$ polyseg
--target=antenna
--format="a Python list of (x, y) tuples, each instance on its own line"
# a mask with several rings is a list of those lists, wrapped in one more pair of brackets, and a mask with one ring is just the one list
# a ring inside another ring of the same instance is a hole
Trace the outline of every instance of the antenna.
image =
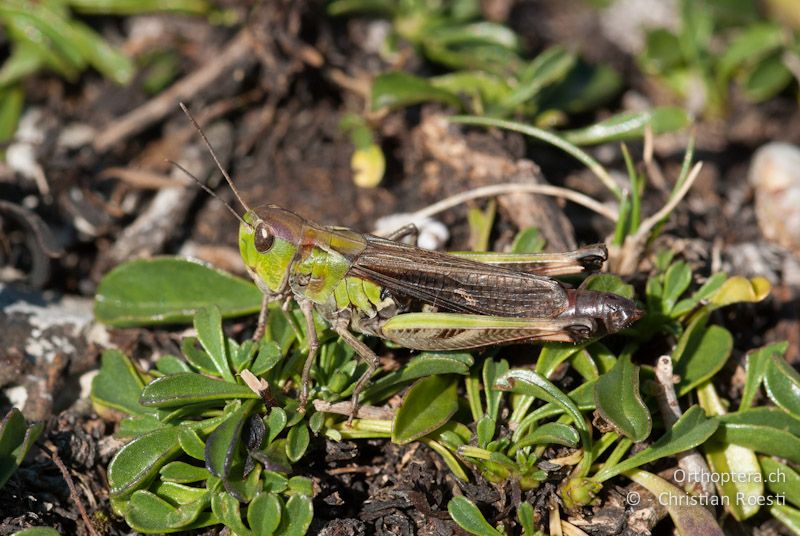
[(213, 148), (202, 129), (195, 120), (184, 103), (180, 102), (179, 105), (190, 120), (202, 138), (218, 168), (224, 177), (234, 193), (235, 196), (248, 213), (251, 209), (244, 201), (233, 181), (221, 164), (215, 153)]
[(206, 192), (219, 201), (245, 226), (252, 228), (252, 225), (248, 224), (228, 203), (223, 200), (210, 188), (196, 177), (184, 167), (178, 163), (172, 160), (166, 160), (183, 172), (195, 182)]

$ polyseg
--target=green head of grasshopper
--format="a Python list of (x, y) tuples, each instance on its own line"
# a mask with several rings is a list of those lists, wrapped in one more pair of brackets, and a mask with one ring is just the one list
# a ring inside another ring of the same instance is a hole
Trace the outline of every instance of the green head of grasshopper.
[(254, 209), (248, 209), (239, 228), (239, 247), (242, 258), (248, 270), (253, 278), (265, 294), (277, 294), (283, 291), (286, 287), (290, 265), (296, 257), (302, 241), (304, 223), (303, 219), (291, 212), (273, 205), (267, 205)]

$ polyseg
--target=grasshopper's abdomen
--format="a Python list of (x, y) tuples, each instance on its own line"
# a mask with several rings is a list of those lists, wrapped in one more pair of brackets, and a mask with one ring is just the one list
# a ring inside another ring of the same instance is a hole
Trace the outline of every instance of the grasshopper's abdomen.
[(612, 293), (570, 288), (567, 292), (569, 307), (559, 315), (560, 318), (577, 317), (585, 317), (594, 318), (603, 332), (597, 334), (608, 334), (617, 332), (631, 324), (640, 317), (642, 313), (631, 300)]

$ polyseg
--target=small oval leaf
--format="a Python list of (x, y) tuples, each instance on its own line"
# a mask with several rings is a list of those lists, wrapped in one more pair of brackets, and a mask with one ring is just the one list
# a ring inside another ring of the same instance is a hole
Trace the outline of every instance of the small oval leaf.
[(392, 429), (392, 441), (398, 444), (405, 444), (420, 438), (434, 431), (446, 423), (458, 409), (457, 382), (454, 376), (442, 376), (438, 375), (425, 378), (420, 380), (411, 387), (394, 417)]
[(471, 534), (478, 536), (502, 536), (502, 533), (497, 530), (488, 523), (476, 505), (464, 496), (456, 496), (451, 499), (448, 504), (448, 511), (452, 519), (463, 529)]
[(595, 385), (594, 393), (596, 406), (602, 417), (624, 435), (636, 442), (642, 441), (649, 436), (652, 425), (650, 413), (643, 401), (639, 389), (639, 367), (632, 364), (630, 356), (626, 354), (620, 357), (612, 369), (608, 372), (600, 376)]
[(178, 439), (180, 427), (168, 426), (143, 435), (125, 445), (116, 455), (109, 465), (108, 474), (110, 489), (110, 495), (115, 498), (123, 498), (144, 485), (154, 477), (163, 465), (169, 461), (179, 453), (180, 447)]
[(273, 493), (258, 493), (248, 506), (247, 515), (248, 524), (254, 533), (260, 536), (271, 536), (280, 524), (282, 505), (278, 496)]
[(305, 453), (310, 441), (310, 436), (308, 428), (304, 422), (301, 422), (290, 429), (287, 436), (286, 449), (286, 454), (289, 460), (293, 463), (298, 461)]
[(520, 449), (530, 445), (548, 445), (553, 444), (570, 447), (576, 447), (580, 440), (580, 436), (574, 428), (562, 423), (551, 422), (544, 424), (515, 443), (515, 448)]
[(783, 357), (776, 355), (772, 355), (768, 364), (764, 378), (764, 384), (768, 395), (775, 404), (796, 416), (800, 418), (800, 374), (790, 365), (786, 361)]
[(247, 387), (238, 384), (212, 378), (194, 373), (180, 373), (158, 378), (148, 384), (141, 392), (140, 402), (143, 406), (161, 408), (183, 407), (188, 404), (194, 404), (218, 400), (225, 401), (236, 398), (245, 399), (256, 399), (260, 396)]
[(199, 309), (211, 305), (217, 305), (225, 318), (257, 313), (261, 309), (262, 294), (253, 283), (200, 263), (186, 259), (165, 257), (153, 259), (141, 259), (122, 264), (111, 271), (100, 281), (95, 299), (95, 316), (101, 322), (118, 327), (178, 323), (188, 323)]

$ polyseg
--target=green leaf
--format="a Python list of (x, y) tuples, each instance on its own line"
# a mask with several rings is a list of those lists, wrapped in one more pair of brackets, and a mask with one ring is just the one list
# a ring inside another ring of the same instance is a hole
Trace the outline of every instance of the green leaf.
[(192, 372), (175, 374), (158, 378), (149, 383), (141, 392), (140, 402), (144, 406), (149, 407), (166, 408), (183, 407), (189, 404), (195, 404), (213, 401), (227, 401), (234, 398), (247, 399), (256, 399), (260, 396), (247, 387), (238, 384), (216, 379)]
[(575, 354), (583, 349), (589, 342), (579, 344), (565, 343), (550, 343), (543, 345), (542, 349), (536, 363), (535, 370), (537, 373), (545, 377), (550, 377), (556, 370), (561, 363), (567, 360)]
[(203, 461), (205, 460), (205, 444), (195, 431), (186, 427), (182, 427), (179, 432), (178, 438), (181, 449), (192, 458)]
[(189, 14), (203, 14), (208, 12), (209, 4), (204, 0), (83, 0), (69, 0), (68, 4), (75, 10), (83, 13), (99, 15), (129, 15), (144, 14), (154, 12), (181, 12)]
[(784, 497), (786, 501), (796, 506), (800, 506), (800, 474), (788, 465), (768, 457), (762, 455), (759, 459), (763, 473), (763, 479), (766, 483), (769, 491), (776, 496)]
[(748, 74), (743, 85), (743, 90), (746, 97), (753, 101), (758, 102), (764, 101), (775, 96), (783, 90), (793, 80), (793, 76), (791, 72), (784, 63), (783, 56), (783, 52), (780, 51), (767, 58), (760, 60)]
[[(679, 301), (671, 310), (670, 315), (674, 319), (688, 313), (698, 305), (701, 301), (706, 299), (720, 288), (727, 279), (726, 273), (715, 273), (696, 291), (690, 297)], [(656, 279), (652, 279), (647, 282), (654, 281)]]
[(286, 454), (289, 460), (293, 463), (298, 461), (305, 453), (310, 441), (310, 436), (308, 428), (305, 423), (299, 423), (291, 428), (287, 436), (286, 449)]
[(200, 518), (202, 512), (208, 504), (207, 499), (181, 506), (177, 508), (159, 496), (146, 490), (138, 490), (132, 494), (125, 513), (125, 520), (134, 530), (144, 533), (157, 533), (172, 532), (182, 529), (189, 529), (192, 524)]
[[(721, 417), (721, 424), (715, 438), (721, 442), (739, 445), (766, 454), (785, 458), (796, 463), (800, 463), (800, 437), (794, 432), (783, 427), (775, 426), (776, 423), (765, 420), (758, 423), (742, 422), (741, 418), (744, 413), (751, 413), (757, 410), (749, 410), (740, 414), (734, 413)], [(760, 416), (767, 417), (775, 416), (761, 413)], [(756, 420), (749, 417), (747, 420)]]
[(373, 111), (383, 108), (396, 109), (426, 102), (439, 102), (461, 110), (461, 103), (459, 98), (450, 92), (436, 87), (427, 80), (404, 72), (391, 72), (378, 75), (373, 82), (371, 96), (371, 107)]
[(254, 533), (259, 536), (268, 536), (274, 533), (280, 523), (282, 506), (280, 499), (275, 493), (260, 493), (249, 503), (247, 511), (247, 520), (250, 527)]
[(313, 507), (311, 499), (304, 495), (292, 495), (286, 503), (284, 511), (278, 531), (275, 533), (284, 536), (301, 536), (305, 535), (313, 519)]
[(392, 441), (398, 444), (406, 444), (433, 432), (446, 423), (458, 408), (457, 382), (455, 377), (451, 375), (444, 376), (438, 375), (421, 379), (410, 388), (394, 417), (392, 428)]
[(749, 409), (758, 393), (759, 387), (764, 377), (772, 355), (783, 356), (788, 348), (788, 341), (782, 341), (777, 343), (773, 343), (748, 353), (746, 359), (746, 379), (739, 408), (740, 411)]
[(19, 464), (15, 451), (25, 440), (26, 426), (25, 420), (21, 412), (16, 408), (12, 408), (6, 415), (0, 425), (0, 489), (16, 470)]
[(485, 71), (457, 71), (429, 78), (430, 83), (435, 87), (455, 95), (464, 95), (475, 101), (481, 101), (485, 107), (492, 109), (496, 106), (509, 94), (511, 90), (507, 82), (501, 77)]
[(301, 494), (309, 496), (313, 495), (314, 484), (312, 479), (304, 476), (294, 476), (288, 480), (288, 487), (289, 493)]
[(448, 511), (452, 519), (463, 529), (471, 534), (479, 536), (502, 536), (502, 533), (497, 530), (489, 524), (475, 504), (465, 497), (461, 496), (455, 496), (448, 503)]
[(671, 32), (663, 28), (660, 28), (647, 32), (646, 37), (645, 49), (640, 59), (644, 65), (646, 70), (652, 73), (661, 74), (671, 71), (679, 67), (683, 64), (684, 60), (682, 53), (683, 48), (677, 36)]
[(191, 367), (183, 360), (173, 355), (165, 355), (156, 360), (156, 369), (163, 374), (167, 375), (193, 371)]
[(241, 432), (247, 418), (260, 401), (251, 400), (243, 404), (232, 412), (228, 416), (209, 436), (205, 445), (205, 458), (206, 466), (212, 474), (224, 480), (229, 477), (234, 458), (238, 451), (241, 439)]
[(257, 313), (261, 307), (262, 295), (254, 284), (197, 262), (184, 259), (167, 257), (152, 259), (131, 261), (115, 268), (102, 279), (98, 287), (95, 299), (95, 316), (101, 322), (117, 327), (189, 322), (197, 311), (206, 306), (217, 305), (225, 318)]
[[(737, 445), (720, 443), (711, 438), (703, 446), (712, 474), (721, 475), (736, 475), (730, 478), (720, 478), (716, 484), (719, 494), (725, 498), (724, 506), (736, 519), (741, 521), (754, 515), (758, 512), (764, 489), (761, 469), (755, 453), (751, 450)], [(707, 382), (697, 389), (698, 401), (708, 415), (723, 415), (727, 412), (725, 405), (710, 382)], [(698, 479), (693, 475), (687, 475), (685, 484), (693, 484)]]
[(579, 434), (571, 427), (561, 423), (551, 422), (544, 424), (515, 443), (515, 448), (520, 449), (530, 445), (548, 445), (553, 444), (570, 447), (576, 447), (580, 440)]
[(687, 263), (683, 261), (677, 261), (670, 265), (663, 277), (663, 289), (661, 298), (662, 302), (662, 312), (669, 313), (673, 309), (677, 302), (679, 297), (684, 293), (691, 283), (692, 277), (691, 269)]
[(272, 443), (286, 426), (288, 421), (287, 414), (285, 410), (279, 407), (273, 407), (270, 411), (270, 415), (263, 420), (267, 428), (267, 444)]
[[(188, 505), (200, 501), (206, 501), (209, 497), (209, 490), (203, 487), (196, 487), (178, 483), (157, 480), (150, 488), (150, 491), (174, 505)], [(206, 471), (206, 478), (213, 479)]]
[(583, 288), (596, 291), (613, 293), (629, 299), (634, 299), (634, 290), (632, 285), (624, 283), (618, 276), (610, 274), (593, 274), (587, 278), (581, 286)]
[(610, 371), (600, 376), (595, 385), (594, 393), (596, 406), (602, 417), (621, 433), (636, 442), (642, 441), (649, 436), (652, 425), (650, 413), (643, 401), (639, 389), (639, 367), (633, 364), (629, 355), (623, 354)]
[(781, 409), (773, 407), (759, 407), (728, 414), (721, 417), (723, 422), (729, 424), (759, 425), (773, 428), (789, 432), (793, 435), (800, 437), (800, 418), (789, 413)]
[(69, 30), (72, 42), (81, 55), (89, 64), (106, 77), (121, 85), (130, 83), (135, 71), (133, 62), (121, 52), (110, 45), (89, 27), (75, 20), (68, 20), (65, 25)]
[(695, 331), (688, 329), (683, 336), (695, 336), (695, 342), (686, 345), (682, 354), (677, 360), (674, 367), (674, 373), (680, 377), (677, 389), (679, 397), (685, 395), (692, 389), (708, 380), (721, 370), (731, 353), (733, 346), (733, 337), (729, 331), (719, 326), (711, 326), (706, 329)]
[(773, 354), (766, 369), (766, 373), (764, 377), (764, 383), (766, 391), (769, 397), (775, 404), (796, 416), (800, 418), (800, 374), (790, 365), (786, 361), (783, 357)]
[(214, 365), (216, 373), (229, 382), (235, 382), (227, 355), (227, 350), (221, 324), (222, 318), (218, 306), (202, 307), (195, 315), (193, 322), (198, 335), (199, 341), (211, 359)]
[(159, 471), (162, 481), (181, 483), (190, 483), (205, 480), (209, 477), (209, 473), (207, 469), (203, 467), (194, 466), (182, 461), (174, 461), (163, 466)]
[(56, 530), (52, 528), (46, 527), (31, 527), (29, 528), (23, 529), (14, 533), (12, 536), (60, 536), (60, 533)]
[(777, 519), (784, 525), (794, 534), (800, 534), (800, 510), (785, 505), (773, 504), (770, 508), (770, 514)]
[(140, 397), (144, 384), (141, 376), (130, 359), (118, 350), (107, 350), (102, 353), (100, 372), (92, 379), (91, 399), (98, 411), (102, 413), (102, 408), (111, 408), (132, 415), (152, 415), (155, 411), (140, 404)]
[(536, 253), (542, 251), (547, 243), (537, 227), (528, 227), (528, 228), (521, 230), (515, 237), (511, 247), (511, 253)]
[[(24, 92), (20, 86), (4, 87), (0, 81), (0, 142), (4, 142), (11, 139), (17, 129), (19, 118), (21, 114), (24, 101)], [(8, 64), (9, 59), (0, 71), (0, 80), (2, 80), (2, 76)], [(4, 154), (0, 152), (0, 158)]]
[(118, 498), (124, 498), (137, 489), (145, 486), (157, 474), (161, 467), (177, 455), (180, 451), (180, 445), (178, 439), (180, 427), (166, 426), (135, 439), (126, 445), (118, 452), (109, 465), (108, 476), (111, 497)]
[(381, 399), (390, 388), (421, 378), (435, 375), (454, 374), (467, 375), (474, 362), (473, 357), (467, 353), (445, 352), (423, 352), (413, 358), (403, 367), (398, 371), (390, 373), (374, 382), (372, 386), (366, 389), (363, 396), (364, 400), (372, 400)]
[(570, 398), (544, 377), (532, 371), (519, 369), (513, 369), (498, 379), (495, 388), (505, 391), (510, 391), (538, 397), (559, 407), (568, 414), (580, 433), (584, 446), (588, 447), (590, 443), (589, 436), (590, 432), (585, 420), (579, 409)]
[(568, 141), (576, 145), (590, 145), (636, 139), (640, 139), (644, 136), (645, 128), (649, 125), (655, 135), (682, 130), (691, 124), (691, 119), (687, 111), (682, 108), (674, 107), (658, 107), (652, 110), (641, 112), (623, 112), (585, 128), (559, 132)]
[(478, 443), (481, 448), (485, 448), (488, 443), (493, 440), (496, 427), (496, 423), (494, 419), (484, 414), (477, 422), (476, 428)]
[(705, 442), (717, 429), (719, 425), (718, 418), (707, 418), (700, 407), (695, 405), (689, 408), (668, 431), (650, 446), (630, 456), (625, 460), (618, 464), (604, 468), (594, 476), (594, 480), (601, 482), (647, 463), (691, 449)]
[(288, 488), (288, 480), (286, 476), (277, 472), (268, 470), (264, 470), (263, 474), (264, 490), (265, 492), (276, 493), (281, 493)]
[(492, 199), (486, 206), (485, 210), (481, 210), (477, 208), (470, 208), (467, 215), (470, 232), (470, 242), (472, 250), (479, 252), (488, 250), (491, 231), (494, 222), (496, 209), (496, 204)]
[(262, 376), (272, 370), (282, 357), (280, 348), (276, 342), (264, 338), (259, 344), (259, 349), (255, 359), (249, 370), (256, 376)]
[(718, 59), (718, 77), (726, 83), (736, 70), (744, 65), (758, 62), (767, 55), (781, 47), (784, 41), (785, 31), (777, 24), (754, 23), (745, 28), (741, 33), (730, 42)]
[(535, 536), (536, 534), (533, 506), (528, 502), (521, 502), (517, 507), (517, 516), (522, 529), (522, 536)]
[(497, 378), (506, 373), (509, 369), (507, 361), (503, 360), (496, 361), (490, 358), (484, 361), (482, 373), (486, 400), (486, 415), (490, 417), (493, 421), (497, 421), (499, 415), (501, 402), (503, 393), (492, 388), (496, 382)]
[(214, 495), (211, 500), (212, 510), (231, 531), (238, 536), (254, 536), (253, 532), (246, 527), (241, 519), (240, 504), (239, 500), (230, 493), (225, 492)]
[(518, 85), (501, 105), (508, 109), (513, 109), (535, 97), (546, 87), (561, 81), (566, 77), (575, 64), (577, 58), (574, 54), (559, 46), (554, 46), (545, 50), (536, 57), (521, 73)]

